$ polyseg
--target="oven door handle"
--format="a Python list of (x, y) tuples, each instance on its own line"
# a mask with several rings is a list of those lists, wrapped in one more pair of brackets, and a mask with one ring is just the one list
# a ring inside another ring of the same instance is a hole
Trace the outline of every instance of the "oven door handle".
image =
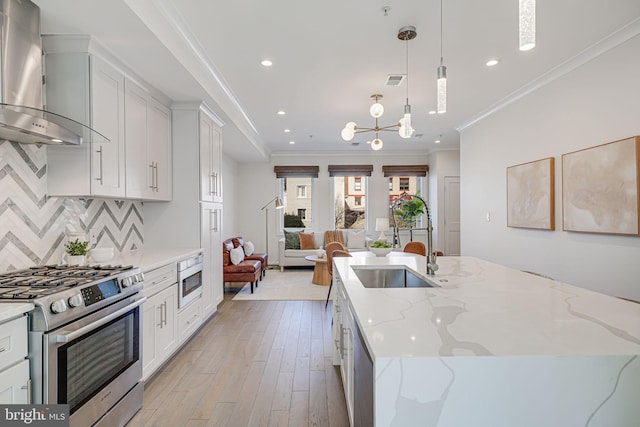
[(141, 305), (147, 300), (146, 296), (138, 299), (133, 303), (128, 305), (117, 311), (99, 319), (91, 324), (72, 331), (67, 332), (63, 330), (61, 334), (53, 335), (51, 338), (53, 342), (60, 343), (67, 343), (85, 334), (94, 330), (116, 318)]

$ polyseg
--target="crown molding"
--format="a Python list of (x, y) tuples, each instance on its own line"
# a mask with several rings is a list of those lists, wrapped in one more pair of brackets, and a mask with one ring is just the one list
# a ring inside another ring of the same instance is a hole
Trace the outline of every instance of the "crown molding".
[(640, 34), (640, 18), (638, 18), (627, 25), (616, 31), (569, 59), (548, 71), (524, 86), (508, 95), (485, 110), (459, 125), (456, 129), (459, 133), (502, 109), (583, 65), (601, 55), (615, 48)]

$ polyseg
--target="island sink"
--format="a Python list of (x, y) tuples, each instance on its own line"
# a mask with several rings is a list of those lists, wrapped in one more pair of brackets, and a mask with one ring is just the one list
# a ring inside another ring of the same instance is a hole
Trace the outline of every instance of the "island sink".
[(354, 266), (352, 269), (364, 287), (369, 288), (406, 288), (429, 287), (438, 287), (426, 281), (409, 270), (405, 268), (359, 268)]

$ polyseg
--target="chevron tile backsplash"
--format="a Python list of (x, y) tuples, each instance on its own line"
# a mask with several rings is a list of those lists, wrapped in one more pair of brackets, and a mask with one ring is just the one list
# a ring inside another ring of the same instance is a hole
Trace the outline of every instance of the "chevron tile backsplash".
[(8, 141), (0, 141), (0, 273), (16, 269), (45, 264), (57, 264), (61, 262), (66, 241), (77, 233), (88, 233), (90, 228), (98, 231), (98, 246), (112, 246), (119, 252), (135, 249), (143, 249), (143, 231), (142, 202), (101, 199), (70, 199), (47, 197), (46, 145), (20, 144)]

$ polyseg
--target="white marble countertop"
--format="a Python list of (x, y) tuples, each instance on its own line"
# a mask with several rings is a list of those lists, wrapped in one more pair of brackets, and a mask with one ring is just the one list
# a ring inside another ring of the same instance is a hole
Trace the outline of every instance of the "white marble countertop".
[[(438, 257), (440, 269), (435, 276), (425, 276), (425, 258), (420, 256), (396, 256), (392, 253), (386, 257), (371, 257), (335, 258), (335, 264), (350, 299), (356, 320), (374, 357), (509, 356), (618, 355), (640, 355), (640, 305), (570, 285), (536, 276), (472, 257)], [(425, 288), (377, 289), (364, 288), (351, 266), (384, 267), (402, 265), (441, 287)]]
[(10, 319), (21, 315), (30, 311), (34, 309), (34, 305), (31, 303), (0, 303), (0, 323)]
[(144, 250), (140, 250), (125, 252), (103, 264), (122, 265), (132, 265), (135, 267), (139, 267), (146, 272), (170, 263), (176, 262), (193, 255), (203, 252), (202, 248), (182, 248), (160, 249), (145, 248)]

